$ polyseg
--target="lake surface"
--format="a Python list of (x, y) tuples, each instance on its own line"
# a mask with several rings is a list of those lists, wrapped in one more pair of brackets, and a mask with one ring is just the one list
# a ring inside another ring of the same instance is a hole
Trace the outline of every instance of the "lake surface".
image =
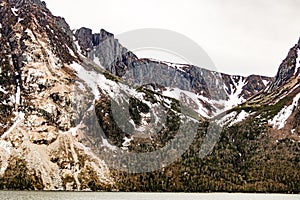
[(231, 194), (223, 193), (201, 194), (196, 194), (174, 193), (110, 193), (78, 192), (22, 192), (0, 191), (0, 199), (3, 200), (300, 200), (300, 195), (292, 195), (270, 194)]

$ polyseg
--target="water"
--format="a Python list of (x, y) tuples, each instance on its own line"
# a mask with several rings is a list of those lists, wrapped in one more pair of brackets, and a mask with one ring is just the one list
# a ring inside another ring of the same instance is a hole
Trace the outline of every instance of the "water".
[(293, 195), (271, 194), (230, 194), (224, 193), (202, 194), (196, 194), (174, 193), (106, 193), (84, 192), (26, 192), (22, 191), (18, 192), (0, 191), (0, 199), (3, 200), (300, 200), (300, 195)]

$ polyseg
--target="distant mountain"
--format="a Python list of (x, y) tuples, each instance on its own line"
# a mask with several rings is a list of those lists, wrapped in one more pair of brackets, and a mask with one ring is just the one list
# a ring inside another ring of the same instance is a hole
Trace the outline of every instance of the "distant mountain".
[(300, 58), (299, 51), (300, 39), (299, 42), (292, 47), (288, 53), (287, 57), (285, 58), (280, 66), (277, 74), (274, 81), (268, 91), (268, 92), (272, 92), (291, 81), (292, 79), (296, 79), (299, 75), (300, 71), (299, 70), (299, 64)]
[[(135, 83), (139, 85), (156, 84), (165, 87), (165, 89), (176, 88), (183, 91), (182, 93), (187, 94), (184, 91), (192, 92), (192, 95), (185, 95), (192, 101), (192, 104), (197, 105), (199, 113), (206, 117), (212, 117), (221, 110), (223, 111), (245, 101), (250, 97), (265, 89), (274, 78), (256, 75), (252, 75), (248, 77), (238, 76), (233, 76), (209, 70), (195, 66), (183, 64), (178, 64), (148, 59), (140, 59), (135, 55), (120, 44), (113, 34), (109, 33), (103, 29), (98, 33), (93, 34), (91, 29), (86, 28), (82, 28), (77, 30), (75, 34), (77, 38), (83, 54), (115, 75), (131, 83)], [(179, 98), (171, 94), (170, 97)], [(225, 108), (220, 110), (220, 106)]]
[(240, 109), (258, 116), (271, 127), (273, 128), (272, 133), (278, 132), (282, 133), (278, 139), (290, 137), (298, 141), (299, 139), (298, 120), (298, 102), (300, 97), (299, 92), (299, 83), (300, 51), (300, 40), (295, 46), (291, 48), (287, 56), (283, 61), (279, 68), (278, 72), (275, 78), (267, 88), (261, 92), (255, 95), (250, 98), (244, 103), (233, 109), (234, 110)]
[[(200, 66), (177, 64), (149, 59), (141, 59), (120, 44), (114, 35), (104, 30), (94, 34), (89, 28), (82, 28), (72, 32), (63, 18), (53, 16), (44, 3), (38, 0), (1, 0), (0, 5), (0, 164), (0, 189), (45, 190), (142, 191), (186, 191), (201, 192), (206, 191), (247, 192), (277, 192), (300, 193), (299, 150), (300, 139), (298, 122), (299, 114), (299, 43), (293, 47), (279, 68), (278, 74), (274, 78), (255, 75), (247, 77), (229, 75), (208, 70)], [(206, 148), (213, 148), (204, 158), (198, 155)]]
[[(300, 159), (299, 104), (300, 93), (299, 84), (299, 48), (300, 46), (299, 41), (290, 51), (280, 66), (277, 75), (267, 88), (259, 92), (245, 101), (245, 102), (214, 117), (212, 121), (201, 123), (194, 141), (187, 152), (176, 162), (169, 166), (161, 170), (150, 173), (136, 174), (120, 173), (117, 183), (123, 191), (180, 191), (191, 192), (208, 191), (225, 192), (231, 191), (240, 192), (278, 192), (299, 193), (300, 189), (299, 180), (300, 180), (299, 171)], [(203, 158), (198, 156), (203, 150), (202, 145), (205, 145), (205, 141), (210, 144), (209, 139), (214, 140), (214, 134), (210, 134), (207, 138), (209, 123), (215, 123), (222, 127), (222, 131), (215, 146), (210, 154)], [(134, 188), (129, 186), (134, 184)]]

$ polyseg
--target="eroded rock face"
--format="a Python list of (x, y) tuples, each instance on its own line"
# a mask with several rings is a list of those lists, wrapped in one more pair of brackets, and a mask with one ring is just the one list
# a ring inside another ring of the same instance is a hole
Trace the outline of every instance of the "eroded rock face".
[[(69, 64), (80, 61), (73, 39), (73, 35), (68, 25), (63, 18), (53, 16), (42, 1), (34, 0), (9, 0), (0, 2), (0, 13), (1, 17), (0, 40), (1, 44), (0, 55), (0, 110), (1, 114), (0, 123), (0, 149), (1, 153), (0, 160), (0, 188), (11, 189), (84, 190), (100, 190), (110, 186), (112, 182), (109, 171), (104, 162), (98, 159), (75, 139), (80, 130), (71, 130), (83, 114), (73, 103), (73, 98), (80, 98), (79, 93), (74, 94), (74, 90), (79, 92), (76, 73)], [(20, 178), (25, 180), (21, 185), (16, 184)], [(93, 180), (95, 183), (92, 189), (89, 182)], [(85, 91), (80, 94), (86, 97)], [(18, 170), (13, 171), (14, 165)]]
[(299, 75), (299, 63), (296, 62), (299, 61), (298, 57), (299, 59), (300, 53), (299, 55), (300, 49), (300, 43), (299, 43), (292, 47), (288, 53), (287, 57), (285, 58), (280, 66), (275, 78), (275, 79), (271, 86), (268, 90), (269, 92), (273, 92), (274, 91), (280, 87), (288, 82), (291, 78)]
[(112, 73), (128, 81), (139, 85), (154, 84), (160, 85), (166, 87), (172, 87), (200, 94), (209, 99), (218, 101), (223, 100), (229, 100), (229, 96), (235, 92), (240, 85), (243, 89), (238, 95), (245, 100), (257, 93), (265, 89), (269, 82), (273, 80), (273, 78), (255, 75), (247, 77), (237, 76), (233, 76), (221, 73), (215, 72), (202, 68), (190, 65), (183, 65), (157, 61), (149, 59), (139, 59), (131, 52), (122, 46), (112, 34), (102, 30), (97, 34), (93, 34), (91, 29), (81, 28), (75, 34), (78, 39), (82, 51), (91, 59), (96, 63), (102, 66)]
[(101, 28), (100, 33), (93, 34), (91, 29), (86, 28), (82, 28), (77, 30), (75, 34), (79, 44), (81, 48), (82, 53), (95, 62), (119, 77), (123, 77), (131, 64), (132, 61), (137, 60), (137, 57), (120, 44), (117, 39), (114, 38), (114, 35), (102, 29)]
[[(195, 66), (182, 64), (177, 64), (149, 59), (139, 59), (134, 54), (123, 47), (113, 35), (103, 30), (98, 34), (93, 34), (91, 29), (82, 28), (76, 31), (76, 34), (81, 51), (84, 54), (95, 63), (117, 76), (123, 79), (129, 84), (139, 86), (153, 84), (160, 87), (162, 93), (167, 90), (177, 88), (180, 90), (191, 92), (197, 95), (196, 99), (184, 98), (184, 102), (195, 108), (203, 107), (208, 110), (208, 117), (212, 117), (219, 110), (224, 111), (229, 109), (236, 105), (244, 102), (252, 96), (264, 90), (273, 78), (255, 75), (247, 77), (229, 75), (212, 71)], [(196, 105), (195, 101), (201, 101), (200, 105)]]

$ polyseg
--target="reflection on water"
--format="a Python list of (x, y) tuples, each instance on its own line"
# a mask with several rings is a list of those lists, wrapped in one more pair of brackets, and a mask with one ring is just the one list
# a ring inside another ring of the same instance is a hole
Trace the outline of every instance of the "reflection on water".
[(206, 194), (202, 194), (170, 193), (112, 193), (78, 192), (26, 192), (22, 191), (18, 192), (6, 191), (0, 191), (0, 199), (3, 200), (154, 200), (181, 200), (185, 199), (190, 200), (249, 200), (300, 200), (300, 195), (293, 195), (271, 194), (234, 194), (220, 193)]

